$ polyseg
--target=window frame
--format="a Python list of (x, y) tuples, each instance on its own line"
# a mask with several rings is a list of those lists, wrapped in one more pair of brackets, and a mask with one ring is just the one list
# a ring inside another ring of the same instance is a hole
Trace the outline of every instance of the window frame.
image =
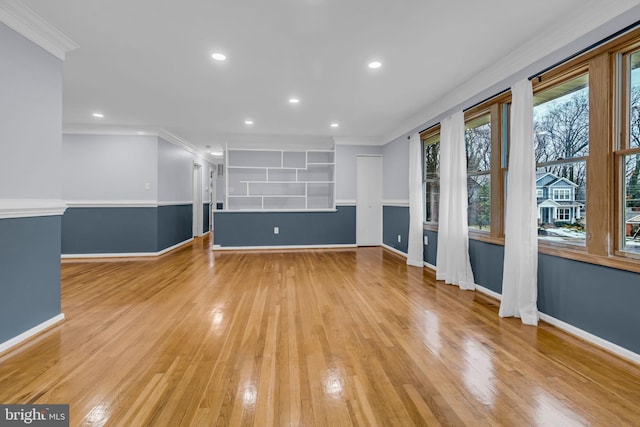
[[(598, 179), (593, 177), (592, 169), (599, 170), (598, 162), (590, 161), (594, 150), (599, 153), (598, 147), (594, 147), (594, 110), (599, 110), (593, 107), (594, 99), (600, 100), (601, 93), (596, 88), (595, 93), (593, 87), (595, 83), (592, 70), (596, 68), (596, 76), (598, 70), (592, 59), (579, 57), (538, 76), (531, 81), (534, 95), (585, 75), (588, 75), (589, 99), (589, 150), (588, 155), (537, 163), (536, 168), (560, 164), (567, 164), (584, 162), (586, 171), (586, 212), (590, 213), (590, 209), (597, 209), (593, 206), (598, 199), (591, 189), (593, 182)], [(590, 224), (590, 221), (586, 221), (584, 245), (567, 242), (552, 241), (538, 238), (538, 247), (540, 252), (571, 258), (575, 254), (585, 255), (590, 253), (589, 246), (594, 246), (591, 242), (593, 233), (602, 234), (594, 228), (599, 224)], [(553, 189), (549, 199), (563, 201), (566, 199), (556, 199), (554, 194), (557, 189)], [(602, 140), (600, 144), (595, 144), (602, 146)]]
[(465, 111), (464, 116), (465, 125), (469, 122), (490, 113), (491, 133), (491, 144), (490, 167), (489, 171), (471, 172), (467, 171), (467, 176), (489, 175), (491, 204), (490, 215), (490, 230), (482, 230), (469, 227), (469, 238), (496, 244), (504, 244), (504, 233), (505, 199), (504, 194), (506, 174), (506, 169), (503, 164), (504, 145), (503, 140), (503, 124), (506, 119), (503, 105), (511, 102), (511, 93), (506, 93), (495, 97)]
[[(588, 216), (586, 223), (586, 240), (584, 246), (558, 242), (538, 241), (539, 253), (640, 273), (640, 258), (638, 254), (621, 251), (621, 228), (624, 224), (620, 220), (623, 214), (624, 189), (622, 177), (624, 156), (640, 153), (640, 147), (630, 148), (619, 145), (628, 124), (620, 118), (625, 107), (620, 98), (629, 82), (620, 81), (621, 55), (640, 50), (640, 27), (605, 42), (533, 77), (532, 82), (534, 93), (584, 73), (589, 73), (589, 150), (588, 157), (570, 159), (570, 163), (584, 161), (586, 166), (586, 205)], [(492, 114), (491, 206), (491, 233), (469, 231), (469, 239), (504, 245), (504, 228), (506, 185), (506, 176), (508, 169), (509, 106), (511, 102), (511, 93), (507, 91), (465, 111), (465, 123), (475, 114), (490, 110)], [(438, 223), (425, 223), (423, 228), (438, 231)], [(425, 132), (432, 131), (434, 126), (420, 135), (422, 139)]]
[[(558, 221), (569, 221), (571, 218), (571, 209), (569, 208), (559, 207), (555, 209), (557, 210), (556, 215)], [(564, 217), (560, 218), (560, 212), (562, 212)], [(566, 215), (566, 219), (565, 217), (564, 213)]]
[[(426, 150), (425, 142), (430, 139), (436, 136), (440, 136), (441, 130), (440, 124), (432, 126), (420, 133), (422, 160), (423, 174), (422, 172), (423, 189), (422, 193), (424, 198), (423, 202), (425, 209), (423, 221), (423, 228), (428, 230), (437, 231), (439, 222), (437, 221), (427, 221), (426, 218), (427, 213), (426, 210), (426, 184), (427, 182), (426, 173), (427, 175), (425, 154)], [(438, 173), (438, 182), (440, 181), (440, 177)], [(439, 210), (439, 201), (438, 203), (438, 212)], [(438, 198), (440, 194), (438, 191)], [(439, 142), (440, 144), (440, 137)]]
[[(640, 254), (624, 250), (625, 242), (626, 213), (625, 174), (625, 160), (628, 155), (640, 155), (640, 147), (631, 147), (631, 135), (630, 126), (631, 114), (630, 110), (631, 102), (631, 78), (630, 57), (635, 53), (640, 52), (640, 34), (638, 34), (638, 38), (618, 48), (612, 55), (611, 63), (614, 70), (614, 108), (613, 119), (615, 126), (614, 132), (615, 136), (613, 151), (615, 184), (614, 193), (613, 231), (614, 239), (614, 256), (632, 260), (640, 260)], [(638, 29), (635, 33), (640, 33)]]
[[(572, 192), (570, 188), (554, 188), (553, 191), (553, 200), (562, 201), (570, 201), (571, 199), (571, 194)], [(563, 198), (558, 197), (561, 192), (567, 195), (565, 196), (567, 197), (561, 197)]]

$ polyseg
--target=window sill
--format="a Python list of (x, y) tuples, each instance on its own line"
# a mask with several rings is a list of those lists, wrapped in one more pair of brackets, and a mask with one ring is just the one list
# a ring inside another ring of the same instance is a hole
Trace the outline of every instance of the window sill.
[(496, 237), (492, 236), (487, 232), (482, 232), (470, 230), (469, 233), (469, 238), (475, 240), (481, 241), (487, 243), (504, 246), (504, 237)]
[[(582, 246), (543, 242), (538, 242), (538, 253), (573, 260), (631, 272), (640, 273), (640, 255), (638, 255), (622, 252), (618, 252), (614, 255), (607, 256), (597, 255), (587, 253), (586, 247)], [(469, 239), (480, 241), (487, 243), (504, 246), (504, 237), (496, 238), (484, 233), (470, 231), (469, 235)], [(438, 225), (435, 223), (423, 223), (423, 229), (436, 232), (438, 231)]]
[(423, 229), (425, 230), (437, 232), (439, 228), (438, 225), (438, 223), (430, 222), (423, 222)]
[(590, 254), (586, 252), (586, 248), (553, 247), (552, 245), (539, 243), (539, 253), (550, 255), (573, 260), (623, 270), (638, 273), (640, 273), (640, 260), (623, 255), (614, 255), (606, 256)]

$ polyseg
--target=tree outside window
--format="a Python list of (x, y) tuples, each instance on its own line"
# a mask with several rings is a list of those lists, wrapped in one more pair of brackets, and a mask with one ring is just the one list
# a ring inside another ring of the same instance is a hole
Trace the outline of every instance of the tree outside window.
[(425, 222), (438, 223), (439, 201), (440, 179), (440, 135), (436, 134), (423, 141), (424, 153), (424, 163), (425, 207)]
[(491, 223), (491, 150), (492, 145), (491, 114), (486, 114), (468, 121), (465, 125), (465, 139), (467, 163), (468, 226), (473, 229), (489, 231)]

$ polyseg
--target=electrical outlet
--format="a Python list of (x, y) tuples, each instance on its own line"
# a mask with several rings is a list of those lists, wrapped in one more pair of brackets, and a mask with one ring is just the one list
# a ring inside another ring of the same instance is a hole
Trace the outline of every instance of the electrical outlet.
[(428, 245), (428, 236), (425, 235), (424, 238), (424, 245)]
[(275, 226), (273, 231), (275, 235), (279, 234), (279, 227)]
[(398, 243), (402, 242), (401, 241), (401, 235), (398, 235), (397, 238)]

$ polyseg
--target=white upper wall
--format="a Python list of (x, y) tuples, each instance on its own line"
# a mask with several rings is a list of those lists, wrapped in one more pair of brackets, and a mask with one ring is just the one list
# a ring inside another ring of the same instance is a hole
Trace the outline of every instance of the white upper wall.
[(63, 177), (62, 194), (64, 199), (68, 201), (142, 201), (153, 202), (157, 200), (158, 190), (158, 173), (156, 160), (158, 151), (157, 136), (96, 135), (64, 134), (62, 146), (62, 171)]
[(388, 202), (393, 202), (408, 203), (409, 196), (408, 183), (409, 153), (409, 140), (405, 137), (401, 137), (384, 146), (383, 173), (384, 178), (383, 189), (383, 201)]
[(62, 92), (62, 61), (4, 25), (0, 22), (0, 199), (61, 199), (61, 178)]
[(194, 156), (189, 152), (180, 147), (161, 138), (158, 138), (158, 184), (159, 188), (158, 197), (158, 202), (189, 202), (193, 200), (192, 187), (193, 160)]
[(357, 195), (357, 155), (383, 155), (383, 146), (351, 145), (336, 145), (335, 150), (336, 174), (335, 172), (336, 188), (336, 202), (355, 202)]
[(177, 145), (167, 141), (162, 138), (158, 138), (158, 202), (162, 203), (189, 202), (193, 202), (193, 168), (195, 163), (202, 165), (202, 186), (203, 194), (202, 199), (204, 203), (210, 202), (209, 187), (209, 174), (213, 164)]

